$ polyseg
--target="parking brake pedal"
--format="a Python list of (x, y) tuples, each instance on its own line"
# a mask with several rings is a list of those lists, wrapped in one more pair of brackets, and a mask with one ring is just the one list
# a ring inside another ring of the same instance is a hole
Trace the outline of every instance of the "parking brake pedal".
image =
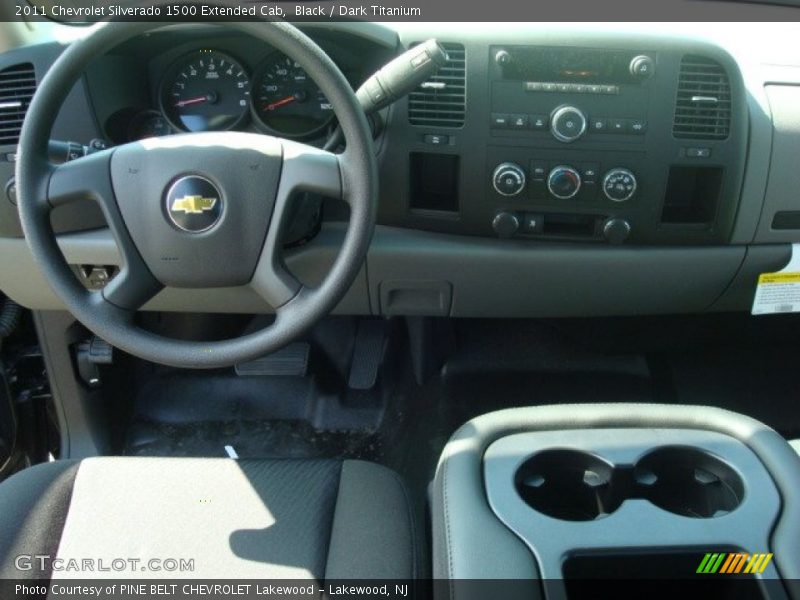
[(113, 363), (113, 347), (107, 342), (96, 336), (94, 336), (88, 340), (78, 344), (76, 354), (76, 362), (79, 376), (86, 385), (93, 388), (99, 387), (102, 383), (100, 377), (98, 365), (105, 365)]
[(348, 385), (351, 389), (362, 390), (371, 389), (376, 383), (378, 372), (383, 356), (384, 343), (386, 336), (386, 321), (382, 319), (368, 319), (359, 321), (353, 353)]
[(240, 376), (291, 376), (304, 377), (307, 371), (310, 347), (308, 343), (298, 342), (289, 345), (282, 349), (249, 362), (235, 365), (235, 373)]

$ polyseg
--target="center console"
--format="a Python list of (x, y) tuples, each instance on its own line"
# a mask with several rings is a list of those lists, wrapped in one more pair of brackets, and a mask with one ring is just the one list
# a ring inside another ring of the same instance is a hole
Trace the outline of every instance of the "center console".
[(447, 593), (454, 599), (485, 596), (489, 590), (464, 583), (479, 580), (506, 580), (504, 596), (577, 599), (601, 597), (598, 581), (616, 580), (616, 598), (637, 597), (628, 593), (631, 581), (659, 581), (673, 592), (695, 590), (698, 583), (715, 597), (800, 599), (798, 551), (800, 547), (800, 456), (775, 432), (748, 417), (705, 406), (621, 405), (560, 405), (506, 410), (478, 417), (455, 433), (442, 455), (435, 482), (433, 515), (434, 576), (451, 581)]
[[(626, 41), (597, 38), (556, 45), (550, 40), (447, 47), (454, 61), (410, 98), (407, 113), (394, 114), (411, 125), (403, 136), (406, 157), (390, 150), (385, 157), (395, 173), (385, 173), (380, 220), (385, 224), (488, 237), (659, 245), (725, 244), (730, 240), (739, 204), (747, 147), (748, 123), (746, 93), (737, 63), (716, 45), (696, 43), (684, 46), (656, 38)], [(399, 185), (405, 161), (411, 186)]]
[(495, 209), (491, 227), (499, 237), (562, 237), (622, 243), (628, 239), (642, 243), (722, 241), (728, 238), (737, 208), (735, 191), (740, 184), (744, 119), (733, 110), (740, 91), (725, 65), (711, 58), (642, 49), (528, 46), (491, 46), (490, 51), (490, 137), (487, 152), (488, 195)]

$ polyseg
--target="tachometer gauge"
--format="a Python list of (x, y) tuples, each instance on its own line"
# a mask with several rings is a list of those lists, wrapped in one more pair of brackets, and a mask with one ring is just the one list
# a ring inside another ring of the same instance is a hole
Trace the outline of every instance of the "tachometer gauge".
[(226, 130), (234, 128), (247, 116), (250, 96), (250, 80), (243, 67), (234, 59), (222, 53), (214, 51), (201, 51), (186, 56), (170, 69), (161, 86), (161, 102), (164, 115), (176, 129), (193, 132)]
[(263, 126), (275, 134), (287, 137), (305, 137), (317, 133), (330, 123), (334, 115), (332, 106), (319, 88), (298, 63), (282, 54), (276, 53), (267, 58), (266, 62), (259, 67), (254, 78), (254, 85), (252, 97), (253, 111)]

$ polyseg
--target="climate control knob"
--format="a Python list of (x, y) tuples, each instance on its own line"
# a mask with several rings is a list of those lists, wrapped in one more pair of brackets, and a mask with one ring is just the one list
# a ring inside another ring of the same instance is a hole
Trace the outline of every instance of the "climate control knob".
[(613, 168), (604, 177), (602, 184), (603, 191), (607, 198), (615, 202), (624, 202), (633, 197), (637, 189), (637, 181), (635, 176), (630, 170), (622, 168)]
[(500, 194), (504, 196), (515, 196), (519, 194), (524, 190), (526, 182), (526, 178), (524, 170), (519, 166), (510, 162), (504, 162), (496, 167), (492, 176), (492, 183), (495, 190)]
[(550, 119), (552, 135), (559, 141), (567, 143), (575, 141), (585, 133), (587, 126), (587, 119), (584, 113), (574, 106), (565, 105), (557, 108), (553, 111)]
[(564, 165), (560, 165), (555, 167), (551, 170), (547, 179), (547, 187), (550, 193), (557, 198), (562, 199), (569, 199), (575, 196), (579, 192), (581, 185), (581, 177), (577, 170), (569, 166)]

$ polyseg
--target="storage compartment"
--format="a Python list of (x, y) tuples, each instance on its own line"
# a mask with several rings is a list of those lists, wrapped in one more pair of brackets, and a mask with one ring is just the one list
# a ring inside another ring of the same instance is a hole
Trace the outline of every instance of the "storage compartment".
[(645, 499), (661, 509), (682, 516), (703, 519), (718, 517), (732, 512), (741, 504), (744, 494), (744, 486), (741, 477), (728, 464), (704, 450), (681, 446), (664, 446), (650, 452), (637, 461), (635, 465), (610, 463), (600, 456), (587, 452), (568, 449), (545, 450), (534, 455), (523, 463), (515, 474), (515, 488), (524, 501), (532, 508), (553, 518), (569, 521), (590, 521), (611, 515), (628, 499)]
[(460, 157), (455, 155), (428, 153), (410, 153), (410, 195), (409, 206), (412, 211), (459, 212), (459, 192), (458, 188)]
[[(667, 598), (700, 597), (733, 600), (760, 600), (767, 597), (761, 589), (755, 577), (749, 574), (697, 573), (706, 556), (705, 551), (661, 553), (653, 552), (624, 555), (581, 555), (571, 556), (563, 563), (563, 572), (568, 600), (607, 598), (621, 600), (629, 598), (637, 600), (651, 596), (655, 590), (659, 596)], [(716, 549), (717, 554), (726, 554)]]
[(720, 167), (671, 166), (661, 218), (663, 224), (680, 224), (711, 225), (715, 218), (723, 177), (724, 170)]

